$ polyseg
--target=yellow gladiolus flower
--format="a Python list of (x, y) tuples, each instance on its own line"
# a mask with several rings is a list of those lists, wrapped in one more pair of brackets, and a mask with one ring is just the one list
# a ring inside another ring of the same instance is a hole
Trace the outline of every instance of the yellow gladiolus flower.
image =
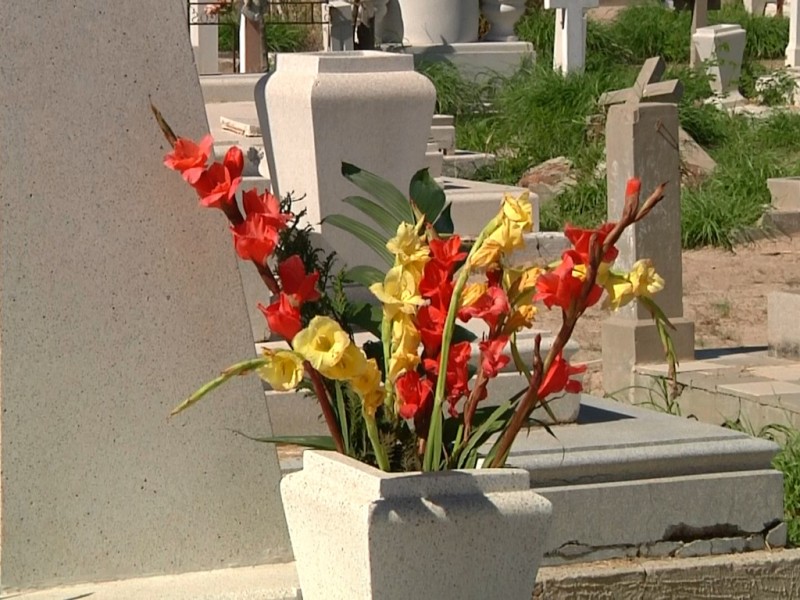
[(603, 286), (607, 293), (606, 297), (603, 304), (604, 308), (608, 308), (616, 310), (632, 301), (635, 297), (633, 287), (627, 276), (621, 275), (609, 270), (605, 272)]
[(506, 322), (503, 329), (505, 335), (509, 335), (523, 328), (530, 328), (533, 324), (536, 315), (538, 311), (536, 307), (530, 304), (524, 304), (515, 308)]
[(398, 227), (396, 236), (387, 242), (386, 247), (389, 251), (395, 255), (397, 265), (415, 265), (421, 271), (421, 267), (430, 259), (428, 247), (417, 232), (415, 225), (403, 222)]
[(383, 404), (385, 393), (383, 389), (379, 389), (362, 396), (363, 406), (363, 411), (373, 419), (378, 408)]
[(324, 371), (336, 365), (341, 359), (351, 342), (349, 337), (335, 320), (322, 316), (317, 316), (312, 319), (307, 328), (298, 332), (293, 341), (295, 351), (311, 363), (317, 370)]
[(373, 392), (380, 390), (381, 384), (381, 373), (375, 359), (370, 359), (366, 361), (364, 369), (350, 381), (353, 388), (357, 393), (363, 397)]
[(538, 267), (531, 267), (523, 272), (518, 281), (518, 289), (520, 293), (534, 288), (539, 277), (544, 271), (544, 270)]
[(466, 307), (471, 306), (481, 298), (486, 292), (489, 286), (485, 283), (468, 283), (463, 288), (460, 300), (460, 307)]
[(293, 389), (302, 381), (304, 368), (303, 367), (303, 358), (295, 352), (284, 350), (276, 351), (264, 350), (263, 355), (270, 360), (266, 365), (260, 368), (257, 372), (260, 377), (269, 383), (274, 390), (280, 390), (285, 391)]
[(360, 375), (367, 366), (367, 360), (363, 351), (354, 344), (350, 343), (345, 350), (340, 358), (334, 365), (321, 368), (320, 371), (325, 377), (338, 380), (350, 380)]
[(527, 191), (522, 193), (516, 200), (511, 194), (505, 194), (500, 213), (501, 219), (509, 221), (521, 229), (521, 231), (530, 231), (533, 225), (532, 216), (532, 206), (529, 200), (529, 192)]
[(389, 373), (386, 380), (393, 382), (402, 372), (412, 370), (416, 368), (420, 361), (419, 355), (415, 352), (403, 352), (402, 350), (392, 354), (389, 363)]
[(423, 305), (424, 301), (417, 290), (417, 283), (412, 273), (400, 266), (395, 266), (387, 272), (384, 283), (375, 283), (370, 286), (370, 291), (381, 301), (385, 315), (389, 319), (393, 319), (398, 313), (415, 314), (418, 306)]
[(638, 261), (634, 264), (628, 277), (631, 284), (634, 295), (638, 297), (649, 297), (653, 294), (663, 289), (665, 282), (656, 272), (651, 260), (649, 259), (644, 259)]
[(490, 238), (485, 240), (481, 246), (475, 251), (470, 260), (470, 264), (474, 267), (487, 267), (493, 264), (499, 263), (502, 255), (503, 246), (497, 241)]
[(413, 320), (408, 316), (401, 313), (392, 321), (392, 346), (398, 351), (409, 353), (416, 353), (420, 345), (421, 337), (417, 328)]

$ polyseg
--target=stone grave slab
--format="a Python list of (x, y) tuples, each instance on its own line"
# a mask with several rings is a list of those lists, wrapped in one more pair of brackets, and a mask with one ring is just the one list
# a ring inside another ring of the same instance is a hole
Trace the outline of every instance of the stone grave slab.
[(197, 139), (208, 131), (182, 3), (151, 0), (110, 6), (102, 0), (86, 0), (59, 11), (32, 11), (25, 3), (0, 2), (0, 39), (14, 54), (0, 64), (1, 97), (0, 190), (0, 373), (2, 494), (2, 592), (75, 582), (120, 579), (290, 560), (291, 556), (278, 489), (279, 471), (274, 449), (235, 437), (230, 431), (256, 424), (267, 433), (271, 423), (256, 379), (236, 380), (204, 405), (168, 422), (167, 413), (183, 398), (231, 362), (254, 355), (236, 260), (223, 215), (200, 208), (193, 190), (161, 163), (168, 147), (149, 110), (149, 94), (177, 132)]
[[(551, 564), (658, 553), (658, 543), (673, 542), (662, 546), (664, 554), (674, 554), (695, 540), (740, 539), (752, 549), (763, 548), (764, 537), (783, 521), (782, 475), (769, 465), (778, 448), (774, 443), (749, 437), (739, 432), (597, 398), (582, 396), (578, 425), (552, 427), (555, 438), (543, 430), (533, 429), (513, 445), (509, 464), (530, 470), (532, 485), (554, 504), (554, 524), (547, 546), (545, 564)], [(705, 555), (716, 552), (710, 547)]]

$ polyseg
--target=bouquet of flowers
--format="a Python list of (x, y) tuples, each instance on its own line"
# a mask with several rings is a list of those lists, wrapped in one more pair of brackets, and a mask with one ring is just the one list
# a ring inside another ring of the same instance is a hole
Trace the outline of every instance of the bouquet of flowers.
[[(163, 161), (197, 191), (202, 206), (221, 209), (228, 219), (238, 257), (253, 262), (272, 295), (270, 306), (259, 305), (273, 334), (287, 342), (284, 349), (265, 349), (260, 357), (235, 364), (194, 393), (171, 412), (177, 414), (232, 377), (255, 372), (277, 390), (304, 389), (315, 395), (330, 432), (330, 439), (298, 439), (307, 445), (334, 449), (387, 471), (434, 470), (504, 466), (517, 433), (529, 424), (532, 412), (563, 392), (579, 392), (582, 384), (574, 378), (586, 367), (569, 364), (562, 354), (581, 315), (605, 296), (604, 307), (615, 309), (637, 300), (652, 313), (672, 365), (675, 360), (668, 332), (671, 324), (650, 297), (665, 285), (649, 260), (637, 261), (629, 272), (615, 271), (616, 243), (626, 228), (644, 218), (663, 197), (663, 184), (641, 203), (639, 179), (628, 181), (624, 211), (619, 221), (588, 230), (567, 225), (564, 233), (572, 245), (555, 264), (518, 268), (508, 258), (524, 244), (524, 234), (532, 229), (532, 209), (527, 193), (515, 198), (507, 194), (499, 204), (497, 213), (470, 244), (455, 233), (444, 193), (426, 171), (417, 172), (410, 185), (411, 201), (385, 180), (351, 165), (343, 164), (343, 175), (374, 197), (355, 196), (345, 199), (376, 224), (378, 230), (343, 215), (328, 217), (328, 222), (350, 232), (375, 250), (386, 263), (386, 270), (363, 266), (332, 274), (333, 258), (312, 247), (308, 232), (291, 211), (293, 203), (251, 190), (243, 191), (243, 215), (234, 196), (241, 182), (243, 159), (240, 149), (232, 147), (221, 162), (208, 163), (213, 143), (209, 135), (198, 143), (176, 136), (155, 108), (154, 113), (172, 149)], [(536, 335), (533, 356), (526, 360), (517, 347), (516, 334), (534, 324), (538, 303), (561, 312), (562, 324), (545, 356), (541, 352), (541, 337)], [(497, 405), (484, 406), (492, 381), (511, 361), (520, 375), (521, 391)], [(377, 302), (373, 307), (355, 304), (343, 293), (346, 280), (368, 287)], [(475, 318), (485, 322), (485, 332), (479, 340), (462, 325)], [(353, 335), (358, 329), (372, 333), (372, 339), (358, 346)], [(476, 344), (480, 359), (470, 361)]]

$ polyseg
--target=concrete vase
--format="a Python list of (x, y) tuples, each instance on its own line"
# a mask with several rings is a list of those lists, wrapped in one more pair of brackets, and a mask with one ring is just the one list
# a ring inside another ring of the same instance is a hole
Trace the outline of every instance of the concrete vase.
[(526, 4), (525, 0), (481, 0), (481, 12), (490, 25), (489, 33), (482, 39), (485, 41), (510, 42), (519, 40), (513, 31), (516, 24), (525, 12)]
[(402, 43), (406, 45), (447, 45), (474, 42), (478, 41), (480, 12), (479, 0), (397, 0), (402, 22)]
[(335, 452), (306, 451), (303, 470), (283, 477), (281, 491), (304, 600), (406, 600), (410, 598), (435, 598), (439, 600), (530, 599), (549, 527), (552, 508), (550, 502), (530, 489), (530, 474), (523, 469), (495, 469), (433, 473), (386, 473)]

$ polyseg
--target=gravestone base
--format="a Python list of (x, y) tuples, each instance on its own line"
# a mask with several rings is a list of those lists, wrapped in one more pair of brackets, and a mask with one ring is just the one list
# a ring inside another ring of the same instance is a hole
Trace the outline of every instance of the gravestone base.
[[(614, 349), (602, 354), (603, 384), (605, 392), (619, 398), (632, 397), (634, 390), (630, 389), (634, 384), (636, 364), (663, 363), (665, 358), (664, 348), (654, 323), (649, 320), (636, 320), (617, 317), (611, 317), (603, 323), (601, 334), (603, 348)], [(684, 318), (673, 318), (669, 320), (676, 328), (670, 332), (678, 361), (692, 360), (694, 356), (694, 322)]]
[(458, 69), (462, 77), (468, 80), (479, 78), (489, 78), (495, 75), (509, 77), (516, 73), (524, 62), (533, 62), (537, 58), (531, 42), (488, 42), (456, 43), (449, 45), (424, 45), (404, 46), (391, 44), (382, 46), (383, 51), (398, 52), (413, 55), (415, 66), (426, 63), (447, 61)]

